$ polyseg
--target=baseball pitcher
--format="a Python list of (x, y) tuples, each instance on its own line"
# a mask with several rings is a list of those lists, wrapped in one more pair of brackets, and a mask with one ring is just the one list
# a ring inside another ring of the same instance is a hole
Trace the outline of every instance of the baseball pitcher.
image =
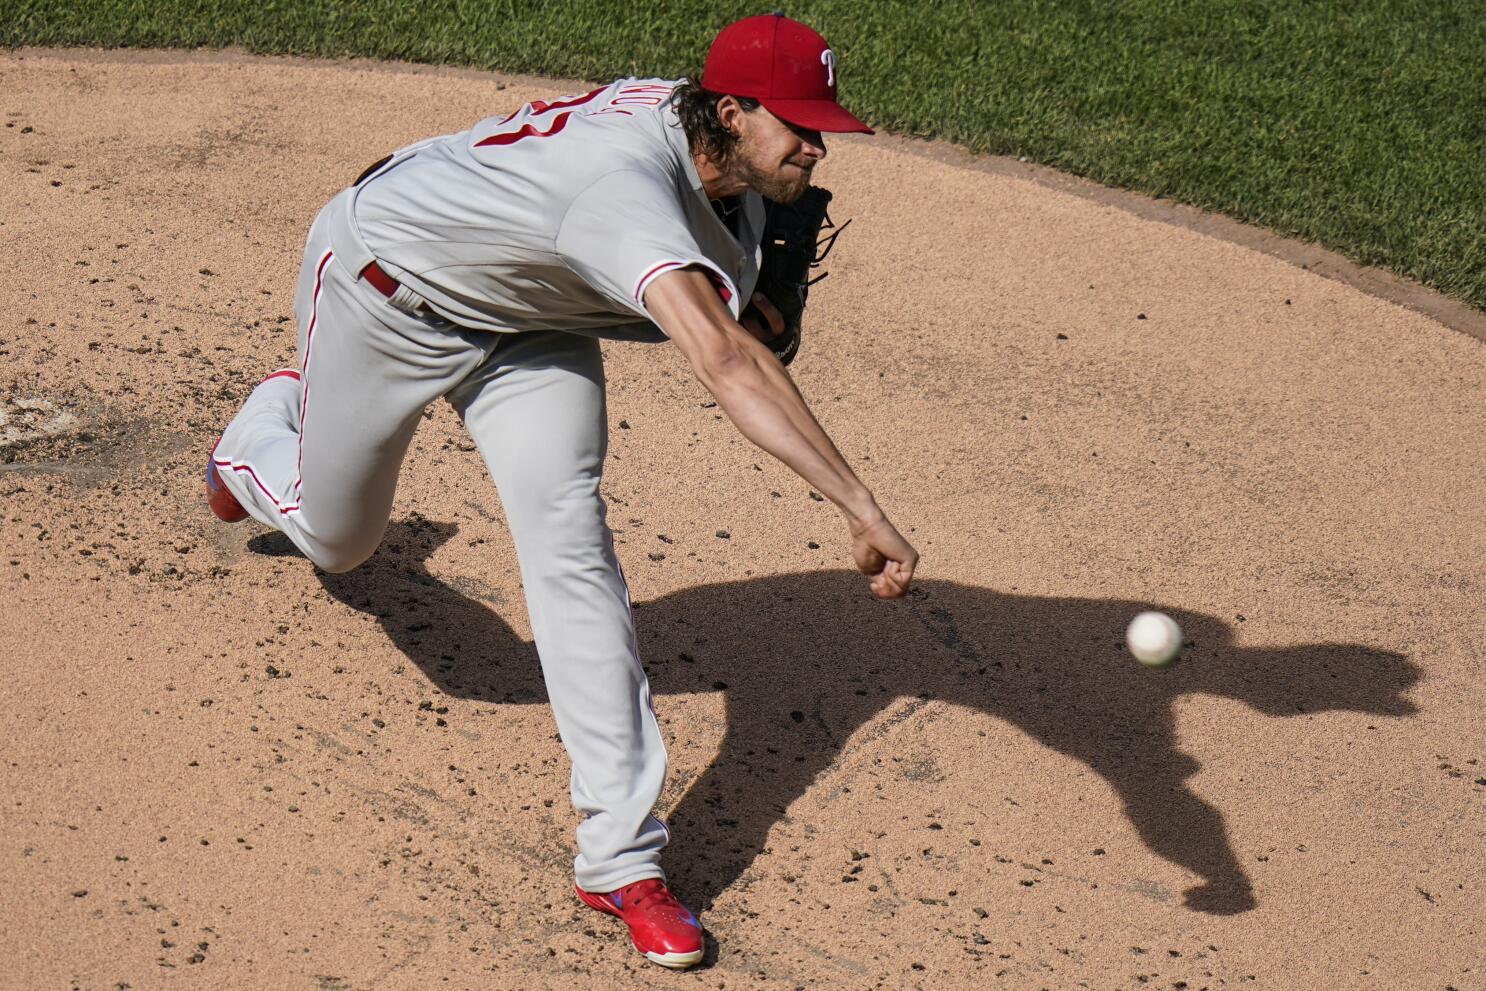
[(299, 367), (275, 371), (254, 389), (213, 450), (207, 471), (208, 505), (225, 522), (251, 517), (284, 533), (316, 566), (335, 573), (352, 569), (372, 555), (387, 525), (401, 464), (424, 407), (442, 396), (461, 416), (497, 484), (517, 549), (531, 623), (556, 722), (572, 763), (571, 799), (585, 817), (577, 830), (576, 888), (585, 904), (625, 921), (637, 949), (663, 967), (688, 968), (703, 957), (702, 926), (666, 887), (659, 859), (669, 832), (652, 811), (665, 781), (666, 753), (638, 652), (629, 601), (599, 490), (608, 436), (600, 339), (674, 343), (740, 432), (790, 467), (843, 512), (855, 562), (879, 598), (903, 596), (919, 559), (813, 417), (784, 367), (799, 347), (800, 320), (830, 194), (811, 186), (812, 169), (827, 154), (821, 133), (870, 130), (837, 102), (837, 58), (815, 31), (780, 14), (736, 21), (716, 36), (699, 80), (623, 79), (576, 97), (530, 103), (514, 113), (397, 150), (325, 205), (310, 229), (296, 296)]

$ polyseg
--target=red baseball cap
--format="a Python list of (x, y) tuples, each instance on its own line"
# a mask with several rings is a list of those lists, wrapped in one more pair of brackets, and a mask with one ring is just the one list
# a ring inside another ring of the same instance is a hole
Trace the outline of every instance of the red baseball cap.
[(753, 98), (778, 117), (797, 126), (824, 132), (873, 132), (870, 127), (837, 103), (836, 57), (822, 37), (810, 27), (777, 13), (749, 17), (725, 27), (717, 36), (709, 49), (701, 81), (702, 88), (712, 92)]

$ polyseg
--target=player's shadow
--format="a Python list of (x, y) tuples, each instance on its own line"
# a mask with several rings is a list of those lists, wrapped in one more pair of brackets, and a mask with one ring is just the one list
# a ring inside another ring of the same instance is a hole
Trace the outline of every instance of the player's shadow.
[[(1211, 914), (1234, 914), (1256, 906), (1252, 887), (1231, 846), (1221, 813), (1185, 785), (1200, 765), (1177, 747), (1172, 705), (1182, 695), (1196, 693), (1237, 700), (1271, 717), (1340, 710), (1394, 718), (1416, 712), (1406, 693), (1420, 673), (1403, 655), (1354, 644), (1322, 643), (1280, 648), (1245, 648), (1234, 644), (1231, 627), (1214, 617), (1156, 603), (1180, 622), (1191, 644), (1184, 662), (1163, 672), (1141, 669), (1122, 651), (1122, 627), (1146, 602), (1025, 596), (928, 579), (900, 603), (872, 600), (855, 572), (830, 571), (778, 576), (692, 588), (636, 606), (644, 658), (655, 694), (723, 691), (727, 719), (717, 757), (669, 814), (674, 836), (665, 861), (677, 889), (704, 908), (754, 861), (776, 821), (844, 751), (864, 744), (926, 699), (941, 700), (996, 716), (1098, 773), (1118, 793), (1129, 820), (1149, 849), (1203, 879), (1184, 894), (1187, 907)], [(496, 702), (545, 702), (534, 650), (483, 603), (428, 573), (423, 559), (455, 533), (455, 526), (418, 520), (393, 526), (382, 551), (355, 573), (319, 577), (334, 598), (377, 616), (396, 645), (448, 695)], [(273, 535), (254, 539), (262, 553), (287, 544)], [(1288, 750), (1282, 726), (1268, 745)]]

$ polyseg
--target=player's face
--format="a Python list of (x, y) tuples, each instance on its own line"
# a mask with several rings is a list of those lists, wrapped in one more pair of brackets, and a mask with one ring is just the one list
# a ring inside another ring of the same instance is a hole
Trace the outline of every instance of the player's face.
[(738, 179), (762, 195), (777, 202), (790, 203), (798, 199), (810, 185), (813, 167), (827, 154), (821, 133), (785, 122), (761, 106), (741, 115), (739, 138), (732, 161)]

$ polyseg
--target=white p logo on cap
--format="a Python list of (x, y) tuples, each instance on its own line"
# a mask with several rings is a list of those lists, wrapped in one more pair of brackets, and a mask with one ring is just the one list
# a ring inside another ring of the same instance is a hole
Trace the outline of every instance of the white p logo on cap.
[(828, 86), (834, 86), (834, 72), (836, 61), (834, 54), (830, 49), (826, 49), (821, 53), (820, 62), (826, 66), (828, 75)]

